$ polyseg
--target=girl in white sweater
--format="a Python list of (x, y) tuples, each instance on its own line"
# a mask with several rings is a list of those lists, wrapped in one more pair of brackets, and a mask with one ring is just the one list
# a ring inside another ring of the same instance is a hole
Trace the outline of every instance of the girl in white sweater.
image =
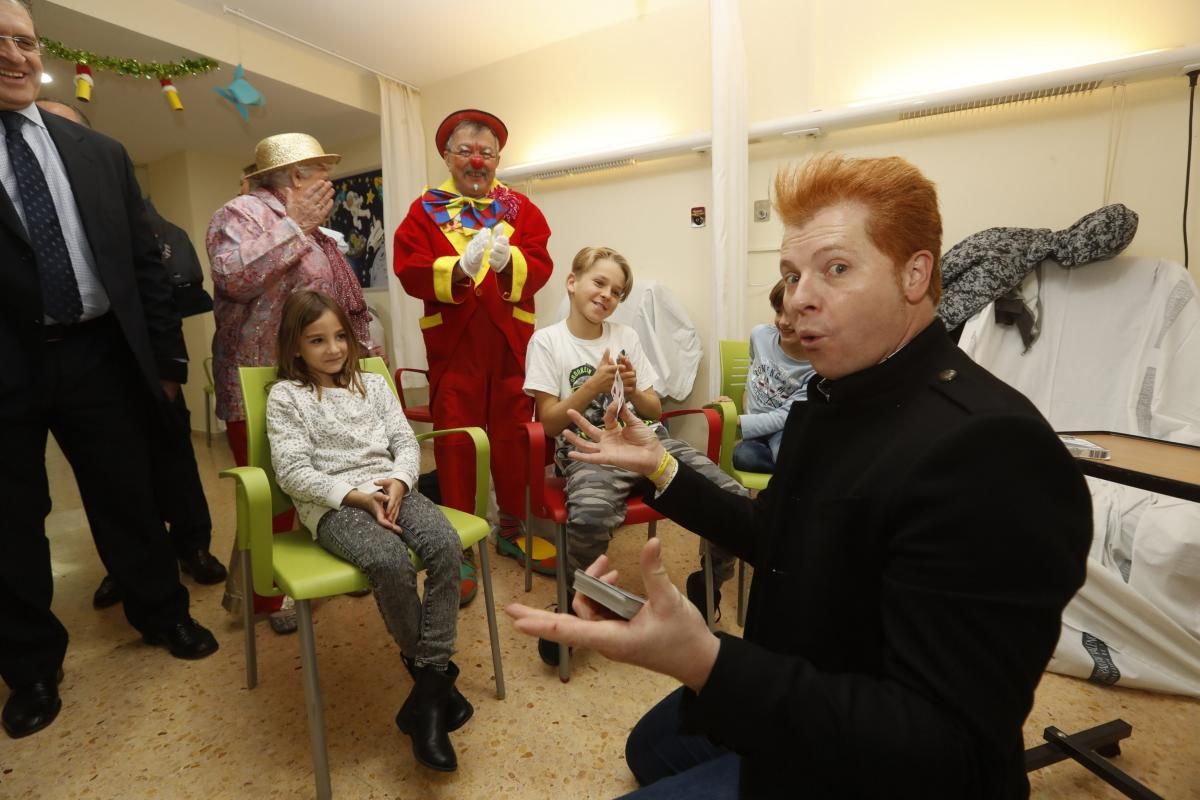
[[(290, 295), (282, 311), (277, 354), (279, 381), (269, 389), (267, 421), (272, 460), (280, 488), (294, 500), (301, 520), (321, 546), (366, 572), (385, 622), (416, 682), (395, 720), (400, 730), (412, 737), (415, 758), (427, 767), (444, 771), (456, 770), (457, 759), (447, 734), (465, 723), (474, 710), (454, 686), (459, 670), (450, 659), (455, 643), (461, 540), (435, 503), (414, 491), (419, 471), (419, 445), (385, 377), (359, 371), (359, 348), (344, 310), (331, 298), (318, 292), (302, 291)], [(410, 547), (421, 558), (427, 571), (423, 600), (417, 593), (417, 573), (409, 556)]]

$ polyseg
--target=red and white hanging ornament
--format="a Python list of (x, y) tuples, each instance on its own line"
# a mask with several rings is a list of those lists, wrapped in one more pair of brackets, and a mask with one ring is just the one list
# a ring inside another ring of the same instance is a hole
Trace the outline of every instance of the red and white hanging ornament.
[(94, 85), (94, 80), (90, 66), (81, 62), (76, 64), (75, 71), (75, 80), (76, 98), (81, 101), (90, 103), (92, 95), (92, 88)]
[(178, 91), (169, 77), (165, 77), (160, 79), (162, 90), (167, 101), (171, 108), (176, 111), (183, 111), (183, 105), (179, 96)]

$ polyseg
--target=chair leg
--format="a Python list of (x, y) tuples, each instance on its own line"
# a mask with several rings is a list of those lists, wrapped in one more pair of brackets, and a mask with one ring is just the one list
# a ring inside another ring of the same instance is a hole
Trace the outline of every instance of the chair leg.
[(496, 693), (497, 699), (504, 699), (506, 694), (500, 648), (492, 581), (486, 539), (479, 541), (478, 550), (480, 563), (479, 568), (482, 573), (485, 596), (485, 607), (487, 616), (496, 686)]
[(317, 800), (330, 800), (332, 796), (325, 731), (316, 658), (314, 636), (312, 626), (311, 600), (296, 600), (298, 616), (303, 680), (315, 777)]
[[(525, 593), (531, 592), (532, 586), (532, 563), (533, 541), (532, 526), (533, 516), (528, 512), (525, 527), (525, 534), (526, 556), (524, 560), (524, 569)], [(531, 509), (529, 490), (527, 488), (526, 493), (526, 508)]]
[(656, 537), (656, 526), (657, 520), (651, 520), (648, 524), (648, 529), (647, 540), (651, 539)]
[(211, 397), (206, 390), (204, 397), (205, 403), (205, 420), (207, 445), (210, 449), (212, 446), (211, 415)]
[[(568, 596), (566, 571), (567, 567), (567, 553), (566, 528), (565, 524), (556, 525), (557, 543), (556, 574), (558, 594), (558, 608), (560, 613), (567, 613)], [(562, 682), (568, 682), (570, 678), (570, 650), (566, 644), (559, 643), (559, 677)]]
[(707, 540), (703, 540), (703, 556), (706, 598), (706, 621), (710, 631), (715, 629), (715, 614), (714, 581), (710, 546)]
[(738, 565), (738, 587), (737, 610), (737, 622), (740, 627), (745, 627), (746, 614), (745, 575), (745, 562), (739, 558)]
[(246, 689), (252, 689), (257, 686), (256, 633), (255, 624), (253, 582), (252, 575), (251, 555), (249, 550), (239, 551), (241, 575), (241, 585), (243, 600), (243, 621), (245, 644)]

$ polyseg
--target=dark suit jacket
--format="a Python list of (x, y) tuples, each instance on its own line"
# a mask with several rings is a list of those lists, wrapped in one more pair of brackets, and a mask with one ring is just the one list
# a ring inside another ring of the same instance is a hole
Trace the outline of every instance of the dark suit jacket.
[(752, 562), (755, 570), (744, 639), (722, 638), (717, 661), (701, 693), (684, 692), (684, 720), (689, 730), (706, 734), (742, 755), (742, 797), (933, 798), (1017, 798), (1029, 795), (1023, 762), (1022, 724), (1031, 707), (1036, 686), (1059, 638), (1061, 610), (1083, 582), (1091, 532), (1091, 501), (1081, 474), (1046, 422), (1028, 400), (972, 362), (952, 344), (937, 320), (883, 364), (825, 385), (810, 383), (807, 402), (792, 405), (773, 480), (754, 501), (718, 490), (685, 466), (653, 506), (681, 524)]
[[(161, 397), (160, 378), (184, 383), (187, 376), (186, 352), (179, 318), (129, 157), (121, 144), (107, 137), (52, 114), (41, 114), (64, 165), (95, 260), (99, 278), (108, 295), (115, 316), (149, 390)], [(26, 232), (6, 192), (0, 191), (0, 322), (0, 353), (9, 368), (0, 371), (0, 410), (9, 411), (28, 401), (30, 366), (42, 357), (44, 344), (42, 300), (34, 255)]]

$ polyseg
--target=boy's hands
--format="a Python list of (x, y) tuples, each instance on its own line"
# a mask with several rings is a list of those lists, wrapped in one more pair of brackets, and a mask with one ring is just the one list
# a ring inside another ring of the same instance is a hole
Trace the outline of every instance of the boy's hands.
[(618, 365), (612, 360), (609, 350), (606, 348), (595, 373), (588, 380), (586, 384), (592, 398), (609, 392), (612, 386), (614, 379), (618, 372)]
[(622, 352), (618, 357), (617, 364), (626, 396), (630, 398), (637, 390), (637, 372), (628, 356)]

